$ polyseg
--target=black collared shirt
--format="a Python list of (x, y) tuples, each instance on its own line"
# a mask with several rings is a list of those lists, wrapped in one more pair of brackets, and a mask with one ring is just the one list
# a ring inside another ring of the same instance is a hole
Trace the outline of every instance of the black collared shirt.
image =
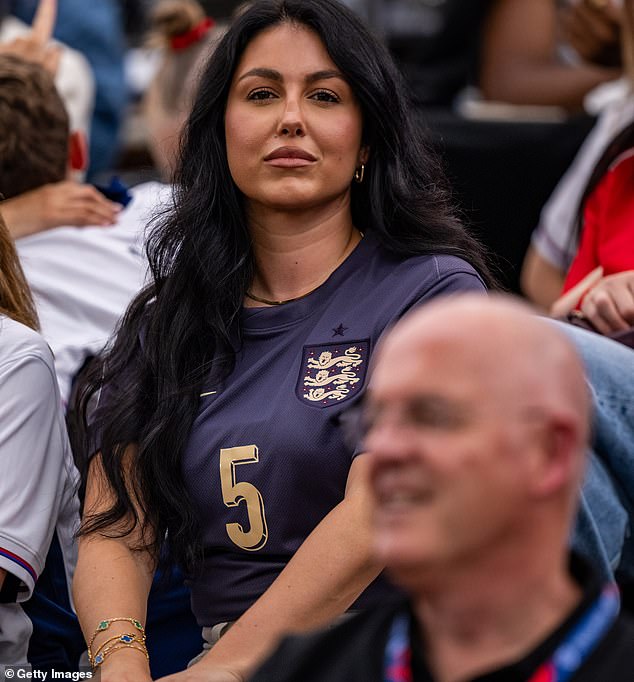
[[(383, 658), (389, 631), (395, 615), (410, 608), (408, 604), (401, 601), (370, 612), (363, 613), (331, 629), (307, 636), (287, 638), (250, 682), (383, 682)], [(527, 682), (541, 664), (547, 661), (582, 615), (599, 594), (601, 587), (586, 564), (575, 558), (571, 562), (571, 573), (583, 589), (582, 601), (552, 634), (523, 658), (463, 682)], [(634, 678), (634, 621), (625, 615), (621, 615), (596, 648), (569, 682), (632, 682)], [(434, 682), (434, 678), (426, 663), (420, 636), (412, 632), (412, 664), (415, 682)]]

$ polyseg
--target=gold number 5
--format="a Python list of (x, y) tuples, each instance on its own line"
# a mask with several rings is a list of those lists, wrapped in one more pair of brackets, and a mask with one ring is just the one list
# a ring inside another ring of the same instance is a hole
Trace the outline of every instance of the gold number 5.
[(239, 547), (245, 550), (254, 551), (261, 549), (266, 543), (268, 538), (268, 533), (263, 500), (259, 490), (249, 482), (236, 482), (236, 466), (242, 464), (257, 463), (259, 459), (258, 448), (254, 445), (220, 449), (220, 473), (223, 501), (227, 507), (235, 507), (245, 500), (247, 506), (247, 510), (250, 527), (248, 531), (244, 530), (240, 523), (227, 523), (226, 528), (230, 539)]

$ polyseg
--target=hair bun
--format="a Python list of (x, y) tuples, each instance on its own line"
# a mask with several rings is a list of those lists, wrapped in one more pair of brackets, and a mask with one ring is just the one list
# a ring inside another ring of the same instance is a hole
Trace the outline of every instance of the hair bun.
[(206, 13), (196, 0), (161, 0), (151, 14), (151, 33), (160, 43), (169, 45), (171, 40), (176, 37), (187, 33), (205, 19)]

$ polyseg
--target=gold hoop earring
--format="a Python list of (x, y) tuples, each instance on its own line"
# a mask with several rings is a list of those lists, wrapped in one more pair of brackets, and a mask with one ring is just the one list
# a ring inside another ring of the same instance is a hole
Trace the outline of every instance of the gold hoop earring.
[(365, 164), (361, 164), (359, 168), (356, 169), (353, 177), (354, 181), (360, 184), (363, 182), (365, 169)]

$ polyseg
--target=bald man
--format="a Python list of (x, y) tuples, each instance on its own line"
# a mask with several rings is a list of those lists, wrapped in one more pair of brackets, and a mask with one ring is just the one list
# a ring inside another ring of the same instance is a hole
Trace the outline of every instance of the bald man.
[(618, 590), (610, 583), (603, 585), (584, 562), (567, 549), (585, 466), (591, 402), (582, 363), (570, 341), (556, 326), (535, 316), (529, 308), (509, 299), (465, 296), (426, 305), (400, 322), (381, 344), (368, 391), (365, 446), (371, 461), (371, 484), (375, 502), (373, 522), (375, 554), (409, 599), (351, 619), (324, 633), (285, 641), (252, 682), (284, 681), (499, 682), (631, 682), (634, 668), (634, 623), (620, 613)]

